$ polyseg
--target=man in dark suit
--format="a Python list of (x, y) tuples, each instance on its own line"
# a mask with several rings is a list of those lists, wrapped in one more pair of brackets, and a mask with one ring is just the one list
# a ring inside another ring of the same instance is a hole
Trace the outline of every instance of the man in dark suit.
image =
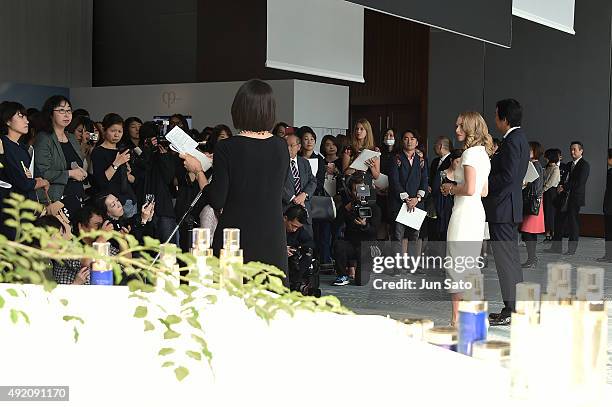
[(570, 147), (570, 154), (573, 160), (566, 164), (567, 173), (562, 182), (557, 189), (560, 194), (567, 194), (567, 205), (560, 205), (557, 209), (555, 220), (555, 228), (553, 238), (553, 243), (550, 249), (545, 250), (545, 252), (561, 254), (562, 250), (562, 242), (565, 225), (567, 224), (569, 233), (569, 241), (567, 255), (574, 255), (577, 250), (580, 230), (579, 219), (580, 208), (585, 205), (586, 183), (588, 179), (590, 171), (589, 163), (583, 157), (583, 144), (579, 141), (572, 141)]
[(605, 223), (605, 253), (603, 257), (596, 260), (599, 262), (603, 262), (612, 263), (612, 147), (608, 151), (608, 156), (607, 163), (608, 167), (607, 174), (607, 180), (603, 208)]
[[(394, 220), (396, 218), (404, 202), (410, 212), (416, 207), (424, 210), (424, 199), (428, 186), (428, 170), (426, 161), (422, 162), (416, 151), (418, 144), (418, 134), (416, 130), (407, 130), (403, 132), (402, 141), (402, 151), (395, 158), (395, 162), (391, 166), (389, 177), (389, 198), (390, 214)], [(408, 241), (415, 243), (409, 244), (409, 252), (411, 256), (419, 256), (421, 249), (418, 244), (419, 231), (408, 227), (395, 221), (394, 239), (401, 242), (406, 232)]]
[(311, 205), (310, 199), (313, 195), (317, 187), (317, 181), (313, 173), (309, 162), (304, 158), (297, 155), (301, 147), (301, 142), (299, 137), (293, 133), (288, 135), (286, 129), (286, 137), (290, 158), (290, 162), (283, 192), (283, 211), (286, 211), (293, 203), (305, 207), (308, 214), (308, 219), (306, 224), (304, 224), (304, 229), (313, 237), (312, 220), (310, 219)]
[(428, 195), (426, 201), (426, 207), (428, 212), (427, 223), (427, 236), (429, 241), (439, 241), (446, 240), (446, 236), (440, 236), (439, 218), (435, 208), (436, 202), (441, 194), (440, 189), (441, 181), (440, 172), (447, 170), (450, 166), (451, 161), (450, 157), (450, 153), (453, 148), (452, 142), (448, 136), (440, 136), (437, 140), (434, 146), (434, 151), (437, 157), (432, 162), (429, 170), (428, 181), (429, 185), (428, 190)]
[(495, 120), (497, 129), (504, 135), (503, 141), (491, 161), (491, 169), (488, 181), (488, 195), (483, 201), (489, 226), (490, 239), (504, 303), (504, 307), (500, 313), (491, 313), (489, 317), (491, 325), (506, 325), (510, 324), (511, 313), (515, 310), (516, 292), (516, 284), (523, 281), (523, 276), (519, 261), (518, 240), (518, 224), (522, 222), (523, 216), (522, 185), (527, 169), (530, 158), (530, 149), (524, 132), (521, 127), (522, 115), (522, 108), (519, 102), (513, 99), (507, 99), (497, 102)]

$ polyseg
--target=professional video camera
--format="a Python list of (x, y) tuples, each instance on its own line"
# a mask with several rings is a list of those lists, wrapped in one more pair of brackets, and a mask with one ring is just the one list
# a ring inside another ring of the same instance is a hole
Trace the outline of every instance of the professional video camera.
[(314, 251), (311, 247), (296, 247), (294, 254), (288, 258), (289, 269), (290, 289), (294, 291), (298, 291), (306, 296), (311, 296), (320, 297), (321, 295), (319, 276), (319, 265), (314, 255)]
[(355, 186), (356, 190), (356, 195), (358, 202), (353, 204), (352, 211), (355, 218), (367, 219), (372, 217), (372, 210), (369, 204), (371, 194), (369, 186), (364, 184), (360, 184)]

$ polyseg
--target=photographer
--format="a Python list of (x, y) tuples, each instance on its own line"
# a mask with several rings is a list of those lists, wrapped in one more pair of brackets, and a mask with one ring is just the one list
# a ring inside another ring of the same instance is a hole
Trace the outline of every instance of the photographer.
[(314, 242), (312, 237), (303, 226), (307, 220), (307, 214), (305, 208), (299, 205), (291, 205), (285, 212), (284, 219), (287, 241), (287, 250), (289, 269), (289, 277), (290, 288), (296, 291), (300, 291), (303, 284), (308, 282), (309, 278), (313, 273), (316, 264), (313, 256), (314, 252)]
[[(140, 137), (142, 141), (143, 151), (134, 165), (143, 166), (143, 195), (138, 197), (139, 202), (155, 202), (155, 222), (158, 240), (165, 243), (176, 226), (176, 220), (172, 193), (177, 157), (170, 153), (168, 143), (160, 132), (160, 127), (155, 122), (145, 122), (140, 128)], [(178, 243), (178, 236), (176, 235), (171, 243)]]
[(370, 188), (365, 184), (363, 175), (356, 174), (350, 178), (347, 185), (350, 192), (351, 201), (339, 209), (337, 221), (345, 224), (344, 238), (335, 242), (333, 250), (335, 258), (336, 269), (338, 276), (332, 285), (341, 286), (348, 285), (355, 276), (356, 268), (352, 267), (347, 271), (350, 261), (355, 262), (358, 268), (361, 260), (361, 243), (365, 241), (377, 240), (377, 231), (381, 221), (381, 210), (374, 202), (375, 197), (371, 197)]
[(145, 236), (155, 237), (155, 229), (152, 220), (155, 210), (155, 203), (146, 203), (142, 206), (140, 214), (137, 214), (131, 217), (126, 217), (123, 206), (118, 198), (112, 194), (100, 196), (97, 200), (98, 205), (105, 215), (105, 217), (113, 226), (113, 230), (133, 235), (142, 245)]

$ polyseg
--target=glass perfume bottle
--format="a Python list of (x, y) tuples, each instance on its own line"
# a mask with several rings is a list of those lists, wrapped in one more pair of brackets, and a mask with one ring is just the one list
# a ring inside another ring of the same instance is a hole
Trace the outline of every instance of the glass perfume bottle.
[(541, 343), (539, 334), (540, 324), (540, 308), (541, 288), (539, 284), (530, 282), (523, 282), (516, 285), (516, 311), (512, 315), (512, 319), (510, 339), (511, 351), (510, 367), (511, 371), (511, 390), (513, 397), (524, 399), (529, 397), (534, 381), (534, 374), (537, 370), (539, 348)]
[(232, 281), (235, 284), (242, 285), (243, 281), (242, 276), (238, 269), (243, 263), (243, 252), (240, 248), (240, 230), (233, 228), (226, 228), (223, 232), (223, 247), (220, 252), (221, 284), (225, 285)]
[(457, 342), (458, 338), (457, 329), (453, 327), (434, 327), (426, 332), (424, 339), (429, 343), (448, 350), (456, 351), (457, 347)]
[(205, 228), (194, 228), (192, 232), (192, 244), (191, 253), (196, 259), (196, 269), (191, 271), (193, 274), (203, 278), (208, 278), (212, 280), (212, 271), (207, 264), (207, 259), (213, 256), (211, 245), (211, 241), (210, 230)]
[(462, 301), (459, 304), (458, 329), (458, 336), (457, 351), (468, 356), (472, 354), (472, 344), (475, 342), (485, 340), (487, 336), (488, 325), (487, 314), (487, 303), (484, 299), (484, 281), (482, 273), (477, 275), (469, 275), (464, 278), (469, 289), (464, 293)]
[(168, 280), (172, 283), (174, 287), (178, 287), (180, 283), (180, 276), (179, 267), (176, 256), (178, 248), (175, 244), (166, 243), (164, 244), (160, 244), (160, 256), (161, 262), (164, 266), (168, 268), (168, 274), (167, 278), (160, 278), (158, 275), (157, 282), (157, 286), (163, 288), (165, 285), (165, 281)]
[(426, 332), (434, 327), (434, 323), (431, 319), (412, 318), (410, 319), (405, 319), (398, 322), (401, 332), (406, 334), (409, 337), (420, 341), (424, 339), (425, 332)]
[(595, 267), (580, 267), (577, 271), (577, 295), (574, 303), (575, 321), (574, 366), (573, 365), (574, 380), (577, 390), (577, 398), (583, 406), (596, 405), (603, 398), (606, 382), (608, 316), (606, 303), (604, 299), (604, 269)]
[[(90, 276), (90, 285), (113, 285), (113, 272), (112, 265), (105, 259), (97, 259), (93, 261)], [(106, 242), (102, 243), (94, 242), (93, 247), (99, 255), (103, 256), (110, 257), (110, 243)]]
[(508, 368), (510, 363), (510, 356), (511, 346), (509, 342), (496, 340), (488, 340), (486, 341), (479, 341), (474, 343), (472, 349), (472, 357), (481, 360), (506, 368)]

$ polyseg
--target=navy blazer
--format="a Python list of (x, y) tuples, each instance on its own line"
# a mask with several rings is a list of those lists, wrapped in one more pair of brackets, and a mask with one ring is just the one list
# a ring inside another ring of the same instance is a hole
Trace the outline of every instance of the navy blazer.
[(521, 127), (514, 130), (504, 138), (496, 154), (491, 158), (491, 169), (488, 181), (488, 196), (483, 201), (487, 221), (493, 223), (522, 223), (523, 214), (522, 185), (530, 159), (530, 150), (525, 133)]
[[(423, 191), (421, 195), (426, 195), (428, 185), (428, 167), (426, 158), (423, 166), (421, 168), (421, 158), (415, 153), (412, 166), (403, 150), (401, 153), (395, 155), (394, 160), (390, 166), (389, 179), (389, 203), (391, 212), (395, 218), (403, 203), (399, 195), (404, 192), (408, 194), (410, 198), (416, 197), (419, 191)], [(417, 205), (420, 209), (424, 209), (424, 201), (422, 200)]]
[(4, 149), (4, 155), (6, 167), (4, 173), (6, 181), (12, 185), (12, 192), (18, 193), (31, 200), (36, 201), (37, 199), (35, 191), (36, 180), (27, 177), (23, 167), (30, 168), (31, 158), (24, 144), (18, 144), (12, 141), (5, 134), (2, 138)]

